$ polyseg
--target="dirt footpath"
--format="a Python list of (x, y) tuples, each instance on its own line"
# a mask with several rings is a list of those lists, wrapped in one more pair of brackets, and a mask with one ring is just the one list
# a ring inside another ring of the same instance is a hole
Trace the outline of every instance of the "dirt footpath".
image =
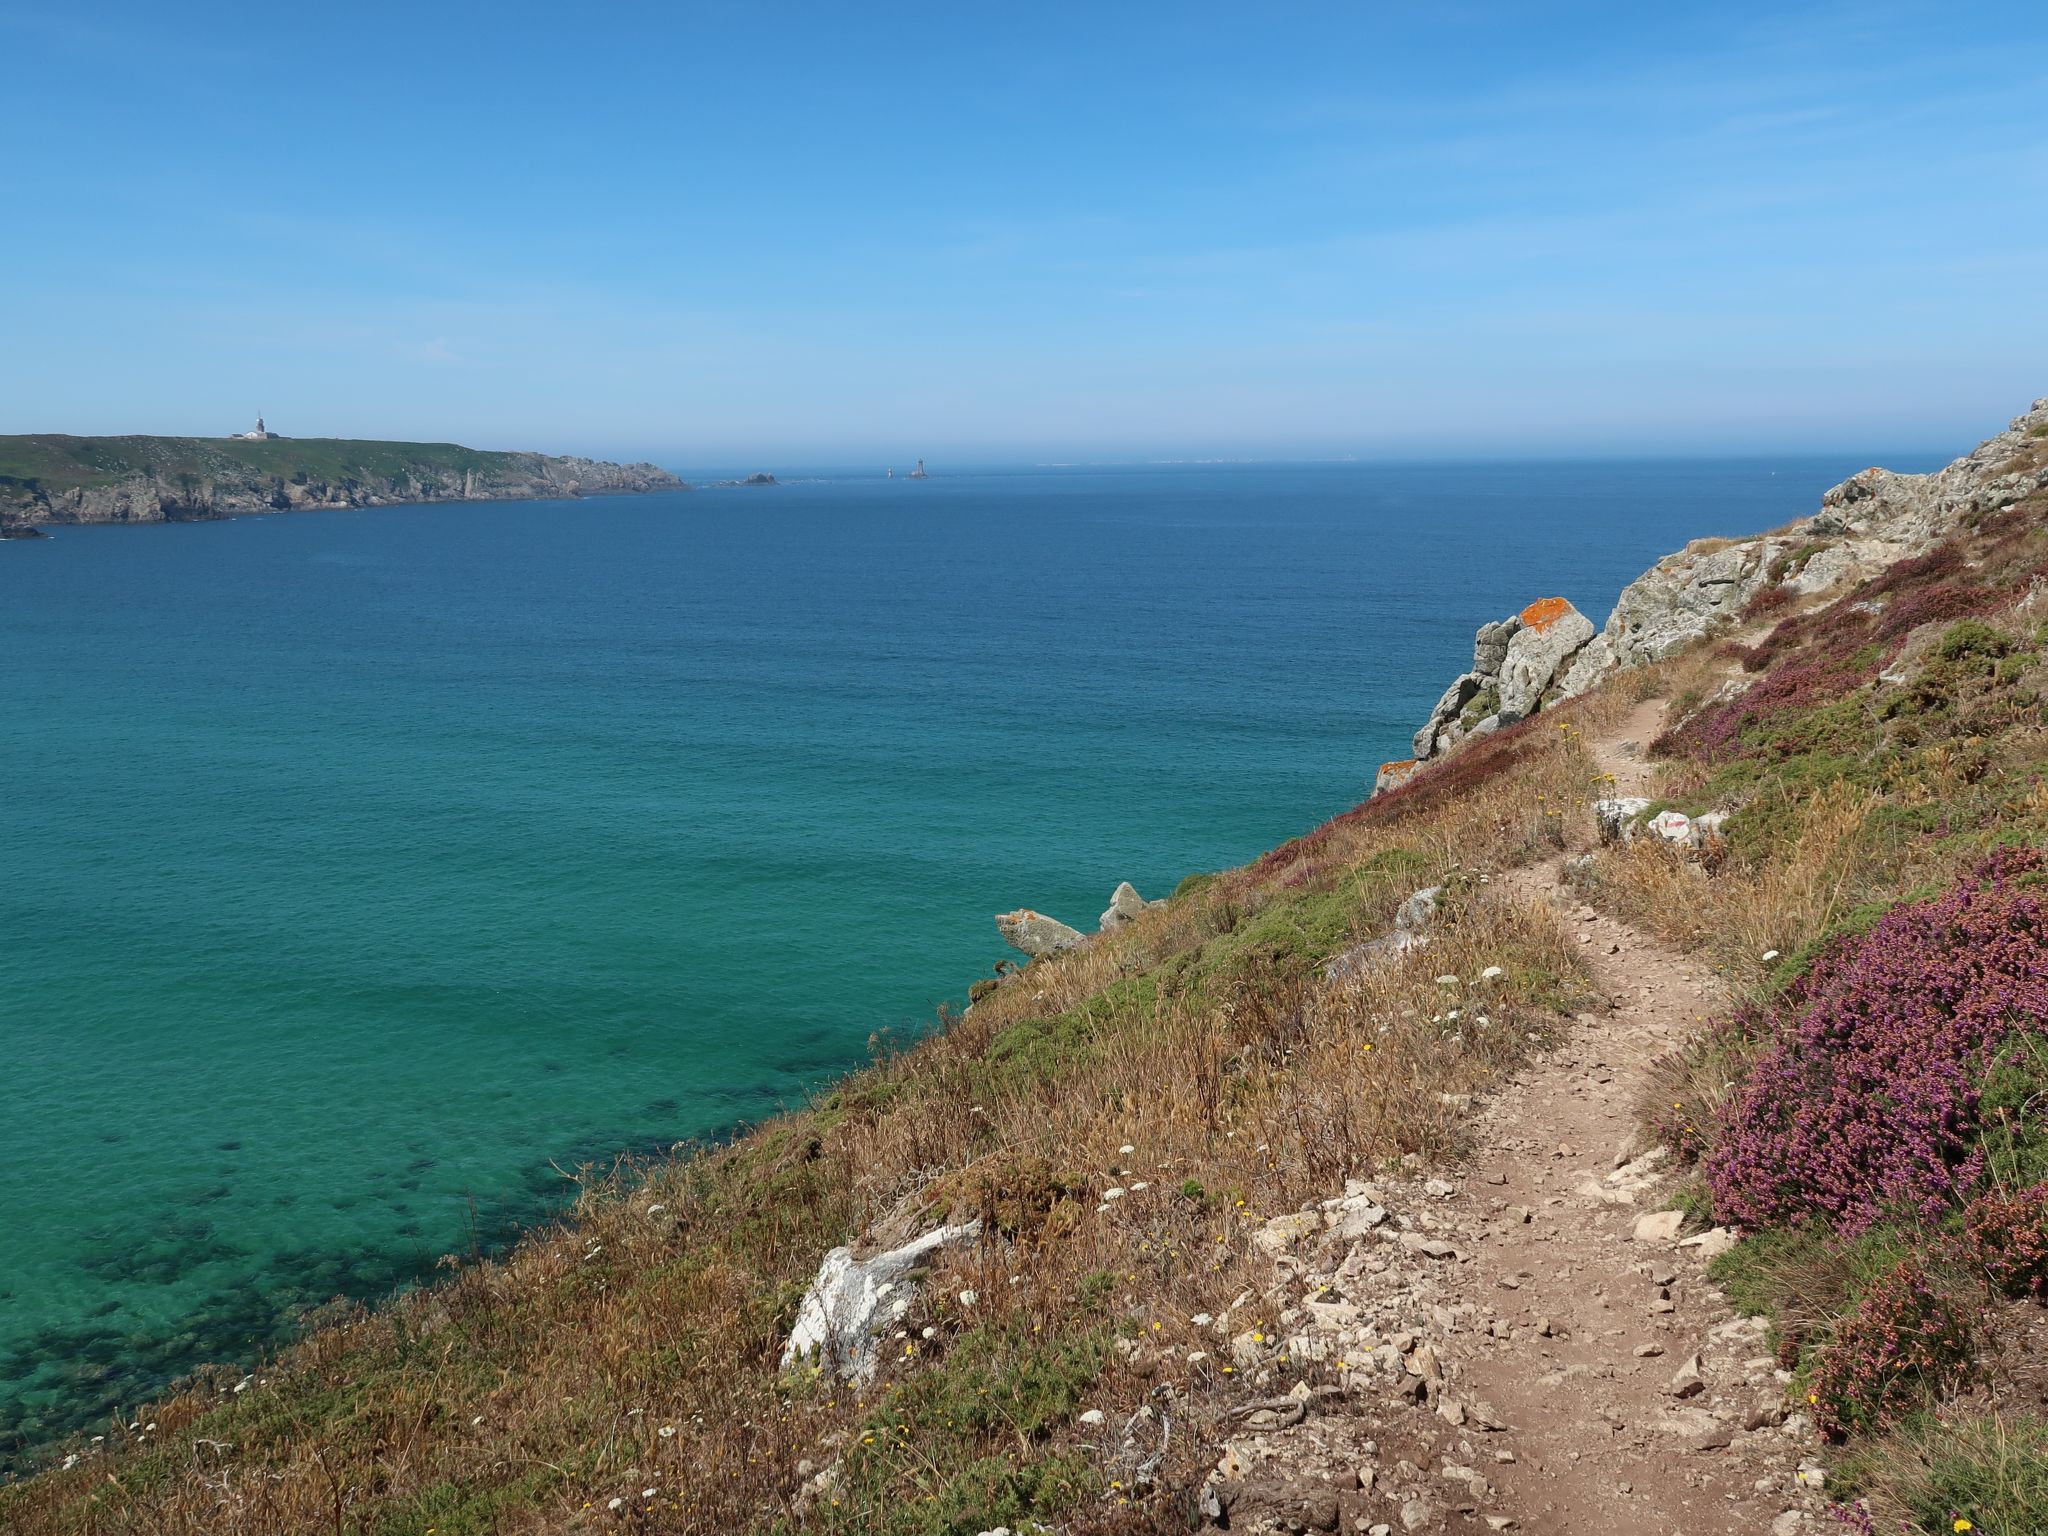
[[(1638, 1105), (1649, 1067), (1726, 1003), (1715, 979), (1688, 957), (1587, 907), (1565, 882), (1562, 857), (1495, 879), (1512, 899), (1550, 904), (1577, 939), (1604, 1006), (1589, 1010), (1482, 1113), (1468, 1164), (1433, 1179), (1356, 1182), (1324, 1203), (1320, 1229), (1297, 1215), (1268, 1224), (1278, 1283), (1263, 1299), (1294, 1332), (1288, 1347), (1341, 1371), (1348, 1409), (1267, 1404), (1228, 1447), (1209, 1506), (1213, 1522), (1234, 1528), (1357, 1531), (1518, 1530), (1545, 1536), (1607, 1531), (1642, 1536), (1824, 1532), (1811, 1424), (1786, 1412), (1785, 1387), (1758, 1321), (1736, 1319), (1703, 1272), (1727, 1234), (1679, 1239), (1664, 1196), (1665, 1158), (1638, 1143)], [(1590, 745), (1618, 795), (1648, 793), (1651, 777), (1641, 749), (1661, 728), (1662, 704), (1651, 701)]]

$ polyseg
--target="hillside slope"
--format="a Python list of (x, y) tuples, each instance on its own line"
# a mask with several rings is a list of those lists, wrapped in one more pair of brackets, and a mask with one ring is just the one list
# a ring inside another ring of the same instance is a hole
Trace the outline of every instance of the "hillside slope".
[[(1537, 711), (1433, 747), (1397, 786), (1243, 869), (1201, 877), (1107, 932), (976, 984), (972, 1010), (733, 1144), (592, 1177), (576, 1210), (499, 1261), (456, 1263), (436, 1287), (326, 1319), (281, 1361), (216, 1373), (40, 1455), (48, 1470), (0, 1493), (0, 1527), (53, 1532), (828, 1532), (1517, 1531), (1980, 1531), (2015, 1536), (2048, 1528), (2048, 789), (2048, 487), (2009, 480), (2001, 464), (1899, 553), (1806, 592), (1790, 559), (1660, 657), (1622, 658), (1573, 695), (1516, 673)], [(1538, 639), (1570, 633), (1536, 603)], [(800, 1319), (820, 1353), (787, 1352)]]
[(181, 521), (260, 512), (451, 500), (523, 499), (682, 489), (682, 481), (651, 464), (626, 465), (529, 453), (478, 451), (451, 444), (279, 438), (263, 440), (154, 437), (81, 437), (41, 434), (0, 436), (0, 519), (18, 527), (62, 523)]

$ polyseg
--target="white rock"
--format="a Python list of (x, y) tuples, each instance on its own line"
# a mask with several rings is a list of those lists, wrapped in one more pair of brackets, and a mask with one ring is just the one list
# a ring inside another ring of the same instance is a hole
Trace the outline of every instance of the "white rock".
[(908, 1311), (910, 1295), (899, 1293), (934, 1252), (948, 1245), (972, 1240), (980, 1231), (979, 1219), (961, 1225), (939, 1227), (897, 1248), (857, 1262), (849, 1246), (829, 1251), (802, 1302), (780, 1364), (786, 1369), (811, 1357), (849, 1379), (863, 1381), (872, 1378), (877, 1364), (879, 1336), (888, 1324)]
[(1724, 1227), (1715, 1227), (1707, 1232), (1680, 1239), (1679, 1247), (1694, 1249), (1703, 1260), (1711, 1260), (1729, 1251), (1737, 1245), (1739, 1238), (1733, 1231)]
[(1600, 839), (1606, 843), (1624, 843), (1630, 840), (1633, 830), (1633, 818), (1645, 811), (1652, 802), (1642, 797), (1615, 797), (1596, 801), (1592, 807)]
[(1674, 1209), (1640, 1216), (1635, 1223), (1633, 1233), (1634, 1240), (1640, 1242), (1669, 1242), (1677, 1238), (1685, 1219), (1685, 1213), (1681, 1210)]
[(1663, 841), (1676, 844), (1686, 844), (1693, 841), (1693, 825), (1691, 819), (1681, 812), (1667, 809), (1650, 818), (1648, 825), (1650, 830)]

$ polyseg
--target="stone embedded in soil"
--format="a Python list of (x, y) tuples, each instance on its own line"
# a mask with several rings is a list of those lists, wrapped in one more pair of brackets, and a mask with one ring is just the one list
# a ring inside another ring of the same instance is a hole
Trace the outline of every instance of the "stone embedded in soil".
[(1667, 1389), (1672, 1396), (1683, 1399), (1699, 1395), (1704, 1391), (1704, 1382), (1701, 1357), (1696, 1354), (1688, 1359), (1674, 1375)]
[(1640, 1242), (1669, 1242), (1676, 1239), (1683, 1226), (1685, 1214), (1682, 1210), (1673, 1209), (1645, 1215), (1637, 1219), (1633, 1229), (1633, 1240)]

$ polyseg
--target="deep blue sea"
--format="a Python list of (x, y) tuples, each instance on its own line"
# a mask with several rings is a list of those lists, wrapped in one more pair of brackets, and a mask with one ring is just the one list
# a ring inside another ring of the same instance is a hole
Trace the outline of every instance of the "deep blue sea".
[(990, 915), (1026, 903), (1087, 927), (1123, 878), (1158, 896), (1189, 872), (1236, 864), (1359, 800), (1469, 654), (1474, 626), (1558, 592), (1601, 621), (1622, 584), (1691, 536), (1752, 531), (1802, 514), (1864, 458), (1648, 464), (1181, 466), (940, 474), (926, 483), (824, 474), (775, 487), (575, 502), (400, 507), (187, 525), (72, 529), (0, 549), (0, 1456), (137, 1398), (202, 1360), (245, 1356), (310, 1303), (404, 1285), (444, 1254), (493, 1245), (566, 1193), (563, 1170), (730, 1127), (772, 1111), (863, 1056), (874, 1031), (916, 1032), (1005, 953)]

